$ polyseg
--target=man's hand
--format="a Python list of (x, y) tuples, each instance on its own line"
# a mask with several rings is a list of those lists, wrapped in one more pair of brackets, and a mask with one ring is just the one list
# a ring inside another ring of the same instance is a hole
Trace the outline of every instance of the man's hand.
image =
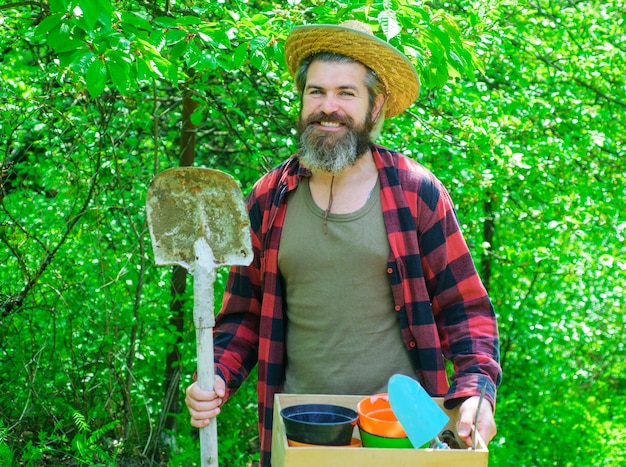
[[(467, 446), (473, 445), (472, 430), (480, 397), (478, 396), (472, 396), (462, 403), (459, 409), (460, 418), (457, 424), (457, 432), (461, 440), (465, 442)], [(497, 432), (494, 418), (493, 409), (490, 403), (485, 399), (481, 406), (478, 420), (477, 429), (485, 443), (488, 444)]]
[(186, 390), (186, 395), (185, 402), (191, 416), (191, 425), (197, 428), (202, 428), (208, 425), (211, 419), (215, 417), (220, 413), (220, 409), (225, 393), (225, 383), (223, 379), (216, 375), (214, 389), (213, 391), (206, 391), (199, 388), (196, 382), (190, 385)]

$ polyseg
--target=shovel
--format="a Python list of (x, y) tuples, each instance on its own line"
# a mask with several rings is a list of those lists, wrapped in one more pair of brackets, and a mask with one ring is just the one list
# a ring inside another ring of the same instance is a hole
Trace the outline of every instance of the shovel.
[[(231, 176), (221, 171), (203, 168), (181, 167), (164, 170), (153, 179), (147, 192), (146, 211), (156, 265), (179, 265), (188, 270), (194, 277), (194, 322), (196, 329), (197, 359), (197, 385), (204, 390), (214, 390), (213, 328), (215, 324), (213, 287), (216, 275), (216, 268), (223, 265), (249, 265), (253, 258), (250, 238), (249, 219), (239, 187)], [(217, 426), (215, 418), (208, 426), (200, 429), (201, 467), (217, 467)]]
[(437, 436), (449, 421), (448, 415), (442, 410), (417, 381), (405, 375), (395, 374), (388, 381), (388, 394), (391, 407), (394, 414), (404, 429), (414, 448), (418, 448), (430, 441), (435, 439), (439, 448), (443, 447)]

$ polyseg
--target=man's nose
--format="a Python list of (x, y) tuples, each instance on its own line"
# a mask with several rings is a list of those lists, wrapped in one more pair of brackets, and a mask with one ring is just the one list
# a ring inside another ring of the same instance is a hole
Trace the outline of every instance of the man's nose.
[(330, 114), (334, 113), (338, 110), (339, 106), (338, 100), (336, 96), (331, 93), (327, 93), (324, 98), (320, 106), (321, 111), (326, 114)]

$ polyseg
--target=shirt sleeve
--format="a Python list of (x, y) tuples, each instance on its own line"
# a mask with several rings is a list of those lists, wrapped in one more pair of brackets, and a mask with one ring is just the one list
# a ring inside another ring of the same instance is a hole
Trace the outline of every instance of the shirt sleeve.
[(499, 362), (499, 338), (495, 312), (486, 290), (479, 277), (467, 245), (460, 228), (449, 194), (435, 178), (431, 184), (425, 184), (435, 193), (430, 198), (431, 208), (418, 229), (421, 245), (423, 270), (444, 356), (453, 363), (454, 371), (451, 377), (451, 386), (444, 400), (447, 407), (454, 407), (468, 397), (480, 394), (482, 387), (486, 388), (486, 397), (495, 408), (495, 393), (501, 379), (501, 370)]

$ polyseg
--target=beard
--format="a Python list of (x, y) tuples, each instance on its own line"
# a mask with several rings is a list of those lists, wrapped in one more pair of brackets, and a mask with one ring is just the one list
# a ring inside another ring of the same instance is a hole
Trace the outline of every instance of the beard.
[[(337, 175), (345, 169), (353, 166), (360, 157), (366, 153), (371, 143), (370, 132), (373, 126), (370, 114), (361, 125), (354, 125), (354, 120), (349, 117), (341, 117), (336, 114), (326, 115), (322, 113), (310, 115), (305, 121), (301, 116), (298, 124), (299, 142), (298, 156), (302, 164), (313, 172), (322, 172)], [(339, 123), (345, 125), (342, 132), (320, 130), (315, 124), (321, 121)]]

